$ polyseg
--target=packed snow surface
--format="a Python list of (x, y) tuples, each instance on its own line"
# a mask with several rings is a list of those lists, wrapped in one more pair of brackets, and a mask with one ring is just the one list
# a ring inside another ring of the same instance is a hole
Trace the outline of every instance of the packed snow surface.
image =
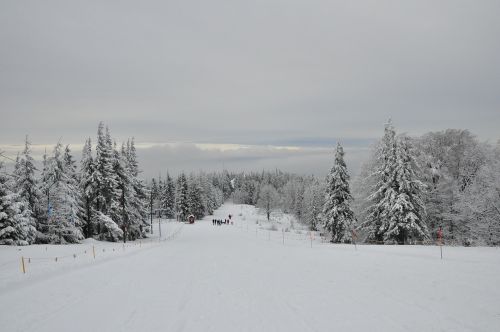
[[(192, 225), (169, 222), (162, 223), (162, 242), (158, 237), (158, 223), (152, 240), (130, 243), (125, 248), (122, 244), (90, 241), (77, 245), (56, 246), (0, 247), (0, 331), (296, 331), (500, 331), (500, 250), (496, 248), (443, 247), (443, 260), (438, 246), (398, 246), (334, 245), (321, 242), (317, 235), (313, 239), (304, 231), (296, 231), (281, 220), (276, 220), (274, 228), (264, 222), (264, 217), (251, 206), (226, 204), (211, 216)], [(233, 214), (234, 225), (212, 226), (212, 218), (224, 219)], [(26, 273), (22, 274), (20, 261), (22, 256), (32, 260), (25, 263)]]

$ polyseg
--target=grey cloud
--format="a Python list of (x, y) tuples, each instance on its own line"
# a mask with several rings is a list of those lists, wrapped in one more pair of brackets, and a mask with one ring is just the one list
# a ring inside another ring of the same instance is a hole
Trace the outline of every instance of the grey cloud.
[[(483, 139), (497, 140), (500, 120), (500, 44), (497, 40), (500, 33), (500, 3), (496, 1), (429, 0), (409, 1), (300, 1), (296, 0), (236, 1), (3, 1), (0, 5), (0, 143), (19, 144), (27, 133), (39, 144), (51, 144), (59, 140), (70, 143), (82, 143), (87, 136), (95, 136), (97, 122), (104, 120), (119, 141), (131, 136), (146, 142), (198, 142), (325, 147), (337, 140), (365, 142), (365, 147), (382, 133), (384, 122), (391, 116), (399, 130), (414, 135), (447, 128), (468, 128)], [(287, 165), (305, 164), (315, 159), (309, 156)], [(269, 155), (267, 167), (276, 164)], [(253, 163), (257, 168), (266, 163)]]
[[(215, 171), (227, 170), (237, 172), (246, 172), (279, 169), (305, 175), (316, 175), (322, 177), (326, 175), (333, 163), (334, 151), (333, 147), (291, 147), (248, 145), (240, 147), (236, 146), (229, 150), (224, 150), (214, 144), (210, 149), (200, 147), (193, 143), (172, 143), (168, 144), (138, 143), (137, 148), (138, 157), (143, 178), (149, 178), (156, 177), (160, 175), (165, 176), (168, 171), (172, 175), (177, 175), (182, 172)], [(369, 149), (355, 146), (346, 146), (346, 161), (351, 174), (355, 175), (359, 170), (361, 163), (367, 157)], [(37, 159), (37, 166), (40, 170), (42, 156), (45, 151), (50, 155), (53, 150), (53, 145), (32, 145), (32, 155)], [(24, 147), (17, 145), (1, 146), (0, 150), (13, 158)], [(82, 144), (69, 146), (78, 161), (80, 159)], [(12, 170), (13, 163), (6, 159), (8, 168)]]
[[(144, 171), (143, 175), (148, 177), (157, 176), (161, 174), (165, 175), (167, 171), (174, 175), (180, 172), (217, 171), (225, 169), (238, 172), (242, 172), (280, 169), (300, 174), (325, 176), (333, 164), (333, 148), (314, 148), (286, 149), (264, 146), (253, 146), (230, 151), (204, 150), (198, 148), (193, 144), (179, 144), (174, 147), (168, 146), (156, 146), (138, 149), (138, 154)], [(353, 148), (347, 147), (346, 152), (346, 160), (352, 174), (357, 174), (361, 163), (368, 155), (368, 149)]]

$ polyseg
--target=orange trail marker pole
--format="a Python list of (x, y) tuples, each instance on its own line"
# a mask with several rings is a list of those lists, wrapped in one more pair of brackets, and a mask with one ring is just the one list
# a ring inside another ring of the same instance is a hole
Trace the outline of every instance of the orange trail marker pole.
[(352, 240), (355, 248), (355, 251), (357, 251), (357, 247), (356, 243), (357, 239), (357, 234), (355, 230), (352, 230), (351, 232), (352, 236)]
[(93, 244), (93, 257), (95, 260), (95, 247)]
[(26, 272), (24, 257), (21, 257), (21, 261), (22, 271), (24, 275)]

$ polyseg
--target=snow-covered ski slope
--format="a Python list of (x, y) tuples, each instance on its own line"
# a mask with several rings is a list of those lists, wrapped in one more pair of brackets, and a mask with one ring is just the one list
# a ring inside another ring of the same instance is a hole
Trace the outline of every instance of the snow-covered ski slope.
[[(500, 331), (500, 250), (495, 248), (444, 248), (441, 261), (438, 247), (406, 246), (359, 246), (322, 244), (316, 239), (312, 243), (304, 233), (269, 231), (257, 228), (255, 221), (265, 217), (256, 213), (253, 207), (226, 204), (214, 214), (192, 225), (165, 223), (162, 235), (178, 234), (167, 241), (144, 242), (124, 248), (121, 244), (90, 242), (78, 245), (58, 246), (0, 247), (0, 331), (317, 331)], [(21, 274), (19, 260), (23, 257), (63, 257), (56, 262), (52, 259), (27, 262), (27, 274)], [(212, 226), (212, 218), (225, 218), (230, 212), (234, 217), (236, 225)], [(96, 247), (96, 259), (90, 250)], [(79, 252), (76, 258), (70, 255)]]

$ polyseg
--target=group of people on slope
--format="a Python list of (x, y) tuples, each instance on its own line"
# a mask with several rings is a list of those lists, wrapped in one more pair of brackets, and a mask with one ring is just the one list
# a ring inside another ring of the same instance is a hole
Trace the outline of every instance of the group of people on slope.
[(230, 214), (228, 219), (221, 220), (223, 219), (213, 219), (212, 222), (214, 226), (217, 225), (219, 226), (223, 224), (227, 225), (232, 224), (233, 224), (232, 219), (231, 221), (232, 215), (231, 216)]

